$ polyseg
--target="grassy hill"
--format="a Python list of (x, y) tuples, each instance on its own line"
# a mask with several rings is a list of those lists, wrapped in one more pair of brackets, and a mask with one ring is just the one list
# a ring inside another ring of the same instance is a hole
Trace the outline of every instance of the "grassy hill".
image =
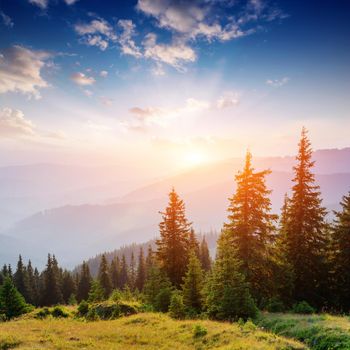
[(197, 349), (264, 350), (289, 350), (308, 349), (308, 347), (298, 342), (257, 329), (250, 321), (244, 325), (207, 321), (176, 321), (163, 314), (145, 313), (109, 321), (86, 322), (70, 318), (64, 319), (56, 319), (50, 318), (43, 320), (34, 319), (27, 316), (17, 320), (0, 324), (0, 349), (107, 349), (141, 349), (148, 350), (155, 349), (159, 350), (164, 349)]

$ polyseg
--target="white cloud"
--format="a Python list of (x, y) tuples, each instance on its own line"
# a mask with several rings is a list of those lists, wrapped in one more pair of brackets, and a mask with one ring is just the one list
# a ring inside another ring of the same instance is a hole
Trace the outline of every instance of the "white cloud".
[(122, 30), (122, 31), (118, 38), (118, 41), (120, 45), (122, 53), (127, 55), (131, 55), (138, 58), (143, 56), (142, 55), (141, 51), (140, 53), (140, 48), (138, 47), (137, 46), (132, 38), (136, 34), (135, 30), (135, 26), (131, 20), (120, 20), (118, 21), (118, 25)]
[(41, 74), (42, 70), (46, 63), (45, 62), (50, 56), (50, 54), (44, 51), (35, 51), (17, 45), (1, 51), (0, 62), (0, 93), (13, 92), (20, 92), (26, 94), (30, 97), (32, 96), (37, 99), (41, 97), (38, 89), (47, 87), (48, 83), (44, 79)]
[(91, 20), (89, 23), (79, 23), (74, 26), (75, 31), (82, 37), (82, 40), (86, 45), (99, 47), (101, 50), (105, 50), (108, 46), (110, 41), (116, 41), (117, 37), (114, 31), (112, 26), (105, 20), (101, 18)]
[(5, 12), (0, 11), (0, 16), (5, 26), (7, 26), (7, 27), (11, 28), (15, 25), (14, 24), (13, 20), (9, 16), (4, 13)]
[(148, 127), (155, 126), (166, 127), (170, 122), (170, 121), (182, 116), (185, 117), (189, 115), (197, 113), (204, 110), (208, 110), (210, 108), (210, 104), (206, 101), (199, 100), (192, 98), (188, 98), (184, 106), (180, 107), (171, 108), (153, 107), (148, 107), (142, 108), (138, 107), (134, 107), (129, 110), (133, 117), (133, 119), (122, 123), (123, 127), (130, 130), (145, 131)]
[(88, 96), (86, 97), (90, 97), (94, 94), (93, 93), (91, 90), (86, 89), (84, 90), (83, 91), (84, 95)]
[(4, 108), (0, 110), (0, 138), (10, 138), (19, 137), (34, 136), (35, 134), (34, 130), (35, 126), (30, 120), (25, 119), (22, 111), (14, 109), (8, 108)]
[(64, 0), (67, 5), (72, 5), (78, 1), (80, 0)]
[(71, 74), (71, 80), (77, 84), (83, 86), (91, 85), (95, 83), (95, 79), (92, 77), (88, 76), (83, 73), (79, 72), (78, 72)]
[(101, 96), (100, 98), (100, 102), (105, 106), (108, 107), (112, 106), (113, 102), (113, 99), (109, 98), (105, 96)]
[(288, 77), (283, 77), (285, 78), (277, 79), (273, 79), (275, 80), (270, 79), (266, 81), (266, 84), (275, 87), (281, 87), (285, 85), (289, 82), (290, 78)]
[(225, 93), (221, 96), (220, 96), (216, 102), (216, 108), (218, 109), (222, 109), (229, 108), (235, 106), (239, 104), (239, 95), (236, 93), (230, 91)]
[(48, 6), (48, 0), (29, 0), (30, 3), (35, 5), (41, 8), (42, 9), (46, 9)]
[(179, 69), (183, 68), (183, 63), (194, 62), (196, 59), (196, 54), (194, 50), (189, 46), (181, 42), (169, 44), (161, 44), (157, 43), (157, 36), (153, 33), (149, 33), (146, 37), (143, 43), (144, 47), (144, 57), (152, 59), (159, 62), (163, 62), (172, 66)]
[(108, 71), (104, 70), (100, 71), (100, 76), (105, 78), (106, 77), (108, 76)]

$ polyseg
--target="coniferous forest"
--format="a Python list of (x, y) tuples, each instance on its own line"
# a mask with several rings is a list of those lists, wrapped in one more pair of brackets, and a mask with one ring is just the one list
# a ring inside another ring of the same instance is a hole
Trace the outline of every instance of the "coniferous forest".
[[(252, 153), (247, 152), (243, 168), (234, 178), (237, 188), (228, 200), (227, 217), (217, 241), (216, 256), (211, 258), (205, 236), (200, 239), (186, 214), (185, 204), (174, 188), (170, 190), (168, 206), (160, 212), (159, 235), (154, 248), (141, 246), (135, 255), (133, 250), (129, 257), (116, 255), (107, 259), (105, 254), (100, 255), (98, 274), (92, 277), (88, 262), (83, 262), (76, 270), (70, 271), (61, 268), (54, 254), (48, 254), (46, 268), (41, 271), (19, 256), (17, 266), (3, 265), (0, 275), (0, 317), (5, 321), (31, 311), (36, 307), (48, 307), (60, 305), (78, 305), (78, 312), (89, 319), (98, 319), (98, 312), (91, 306), (108, 301), (127, 300), (140, 303), (140, 309), (158, 312), (168, 312), (174, 319), (201, 318), (234, 321), (255, 318), (261, 311), (306, 313), (325, 312), (336, 314), (350, 314), (350, 192), (340, 199), (341, 209), (330, 216), (322, 205), (322, 195), (313, 173), (312, 149), (307, 130), (303, 128), (297, 151), (292, 188), (284, 199), (284, 203), (279, 216), (271, 212), (270, 194), (273, 189), (267, 188), (266, 179), (270, 170), (255, 171)], [(136, 306), (132, 304), (126, 306), (126, 314)]]

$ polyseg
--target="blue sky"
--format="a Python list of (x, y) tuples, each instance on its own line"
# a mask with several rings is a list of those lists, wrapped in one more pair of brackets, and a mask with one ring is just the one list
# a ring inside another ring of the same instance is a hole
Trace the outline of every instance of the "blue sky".
[(149, 164), (167, 164), (176, 170), (196, 162), (239, 156), (248, 148), (256, 155), (276, 155), (293, 154), (302, 124), (310, 129), (315, 148), (349, 147), (350, 125), (349, 111), (350, 79), (350, 3), (343, 0), (323, 1), (211, 0), (197, 1), (161, 0), (116, 1), (72, 0), (0, 0), (0, 150), (3, 165), (29, 162), (134, 163), (140, 161)]

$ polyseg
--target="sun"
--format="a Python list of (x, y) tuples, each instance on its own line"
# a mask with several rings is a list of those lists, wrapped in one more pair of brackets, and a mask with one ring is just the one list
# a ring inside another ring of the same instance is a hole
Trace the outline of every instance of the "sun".
[(185, 164), (190, 167), (194, 167), (202, 164), (206, 162), (207, 161), (207, 157), (206, 156), (203, 152), (197, 151), (191, 151), (187, 153), (186, 153), (184, 157)]

